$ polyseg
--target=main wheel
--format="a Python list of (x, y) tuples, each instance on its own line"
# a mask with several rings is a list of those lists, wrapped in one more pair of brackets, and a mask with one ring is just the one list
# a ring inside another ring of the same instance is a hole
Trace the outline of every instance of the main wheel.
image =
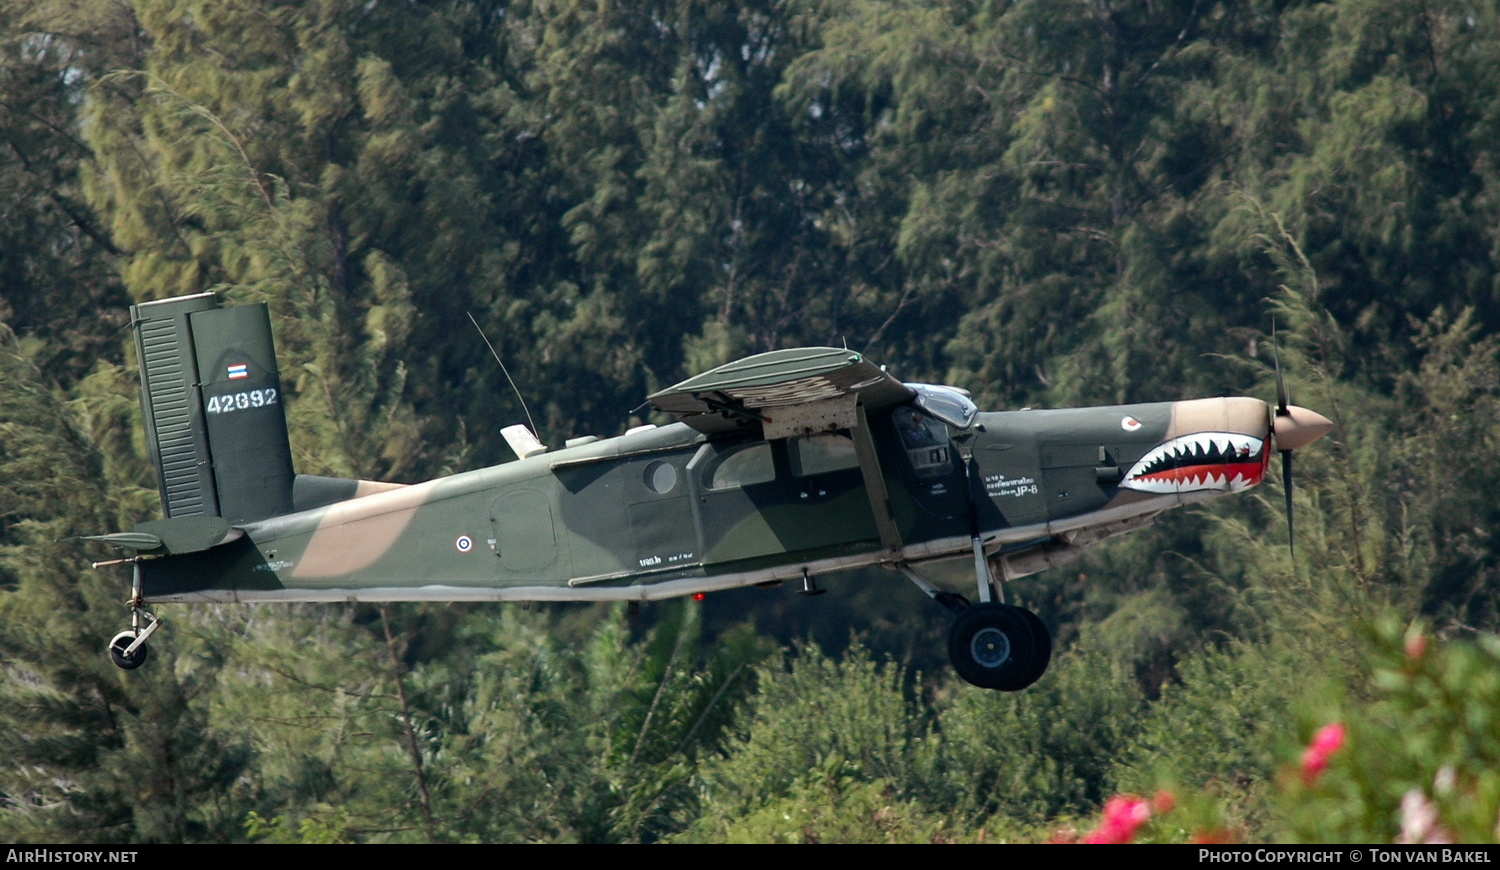
[(1043, 622), (1031, 611), (1017, 607), (1016, 610), (1027, 622), (1032, 631), (1035, 646), (1031, 662), (1016, 683), (1008, 687), (1007, 690), (1018, 691), (1034, 684), (1047, 671), (1052, 651), (1052, 641), (1050, 633)]
[(972, 605), (960, 613), (950, 629), (949, 644), (950, 658), (957, 672), (965, 681), (982, 688), (1007, 691), (1024, 687), (1030, 682), (1023, 682), (1033, 669), (1038, 644), (1031, 624), (1019, 608), (993, 603)]
[(148, 654), (148, 646), (143, 644), (135, 650), (133, 654), (127, 656), (126, 651), (136, 638), (136, 631), (128, 629), (119, 633), (110, 641), (108, 649), (110, 657), (114, 664), (123, 669), (130, 670), (138, 668), (146, 661)]

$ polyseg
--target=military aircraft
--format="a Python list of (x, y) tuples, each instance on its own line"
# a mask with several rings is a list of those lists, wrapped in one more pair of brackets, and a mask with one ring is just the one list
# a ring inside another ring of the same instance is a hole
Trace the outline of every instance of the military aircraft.
[[(823, 347), (777, 350), (726, 364), (649, 396), (650, 407), (678, 418), (672, 425), (641, 425), (616, 438), (578, 437), (553, 451), (519, 424), (502, 430), (517, 460), (413, 485), (299, 475), (293, 469), (268, 311), (264, 304), (225, 306), (208, 293), (132, 306), (145, 423), (166, 519), (141, 523), (133, 531), (87, 537), (128, 550), (130, 557), (97, 563), (132, 565), (131, 626), (111, 639), (108, 653), (121, 668), (137, 668), (147, 657), (146, 640), (162, 625), (147, 605), (170, 602), (647, 601), (792, 580), (816, 594), (819, 574), (874, 565), (895, 569), (955, 615), (947, 646), (962, 679), (980, 687), (1013, 692), (1036, 682), (1052, 656), (1049, 631), (1032, 612), (1004, 602), (1004, 583), (1072, 560), (1091, 544), (1148, 525), (1162, 510), (1248, 489), (1261, 481), (1276, 450), (1290, 487), (1290, 453), (1322, 437), (1333, 425), (1320, 414), (1289, 404), (1278, 380), (1278, 406), (1251, 398), (1222, 398), (1077, 409), (981, 412), (961, 388), (902, 382), (854, 350)], [(975, 602), (949, 587), (956, 575), (975, 592)]]

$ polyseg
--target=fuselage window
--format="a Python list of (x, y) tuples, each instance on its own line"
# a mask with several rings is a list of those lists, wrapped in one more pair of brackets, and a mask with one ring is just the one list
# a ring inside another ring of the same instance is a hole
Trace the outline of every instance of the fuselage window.
[(735, 488), (772, 481), (777, 477), (770, 443), (760, 442), (729, 454), (717, 463), (711, 472), (708, 488), (714, 490)]
[(859, 462), (854, 443), (850, 436), (829, 433), (797, 438), (791, 441), (791, 461), (794, 476), (804, 477), (859, 467)]
[(656, 494), (667, 494), (673, 490), (677, 481), (677, 472), (675, 467), (670, 463), (658, 460), (648, 464), (644, 470), (643, 481), (647, 489)]

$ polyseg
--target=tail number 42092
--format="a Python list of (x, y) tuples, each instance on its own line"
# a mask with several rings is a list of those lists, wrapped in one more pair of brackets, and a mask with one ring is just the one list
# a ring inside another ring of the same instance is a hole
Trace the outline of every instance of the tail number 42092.
[(221, 414), (273, 405), (279, 400), (276, 388), (263, 388), (210, 397), (205, 410), (210, 414)]

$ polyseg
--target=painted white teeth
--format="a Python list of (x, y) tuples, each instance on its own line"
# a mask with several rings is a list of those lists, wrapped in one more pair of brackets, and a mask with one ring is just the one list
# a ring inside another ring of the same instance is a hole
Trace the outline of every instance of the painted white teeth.
[(1232, 477), (1226, 472), (1204, 471), (1180, 480), (1162, 479), (1143, 479), (1150, 469), (1163, 464), (1178, 465), (1184, 460), (1213, 457), (1224, 460), (1234, 456), (1246, 459), (1259, 456), (1265, 444), (1262, 440), (1242, 433), (1207, 432), (1178, 437), (1154, 448), (1132, 467), (1121, 482), (1121, 486), (1146, 492), (1167, 493), (1207, 490), (1235, 492), (1248, 488), (1256, 483), (1236, 470)]

